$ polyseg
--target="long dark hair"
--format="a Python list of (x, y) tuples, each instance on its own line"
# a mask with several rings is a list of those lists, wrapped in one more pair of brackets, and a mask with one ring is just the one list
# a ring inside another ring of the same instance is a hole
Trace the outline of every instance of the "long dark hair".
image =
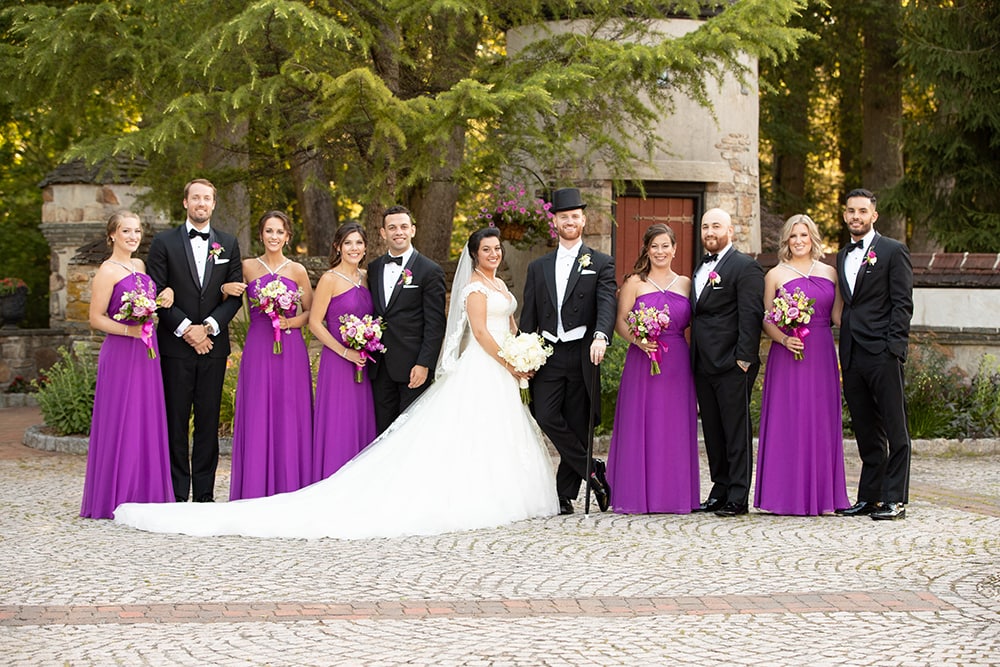
[[(478, 264), (477, 257), (478, 251), (483, 240), (492, 237), (500, 238), (501, 234), (499, 229), (495, 227), (486, 227), (475, 231), (470, 236), (467, 243), (468, 251), (472, 260), (474, 269)], [(504, 251), (502, 241), (501, 240), (501, 261), (503, 258)]]
[(638, 275), (642, 281), (646, 281), (651, 268), (651, 262), (649, 258), (649, 247), (654, 239), (658, 236), (665, 234), (669, 236), (673, 245), (676, 246), (676, 237), (674, 232), (668, 225), (661, 223), (656, 223), (647, 228), (644, 234), (641, 252), (634, 265), (632, 273), (625, 276), (625, 280), (634, 275)]
[(340, 250), (346, 238), (352, 233), (357, 232), (361, 235), (366, 247), (366, 251), (359, 263), (359, 267), (364, 265), (365, 259), (367, 255), (367, 248), (368, 244), (366, 232), (361, 224), (352, 220), (340, 226), (335, 233), (332, 243), (330, 259), (330, 268), (334, 268), (342, 262), (342, 255)]

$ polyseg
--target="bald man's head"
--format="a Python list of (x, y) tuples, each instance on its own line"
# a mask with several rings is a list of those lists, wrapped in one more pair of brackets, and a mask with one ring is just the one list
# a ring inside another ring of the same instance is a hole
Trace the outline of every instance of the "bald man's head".
[(702, 218), (701, 229), (702, 244), (706, 252), (717, 253), (731, 243), (734, 235), (734, 230), (730, 213), (720, 208), (712, 208), (705, 212)]

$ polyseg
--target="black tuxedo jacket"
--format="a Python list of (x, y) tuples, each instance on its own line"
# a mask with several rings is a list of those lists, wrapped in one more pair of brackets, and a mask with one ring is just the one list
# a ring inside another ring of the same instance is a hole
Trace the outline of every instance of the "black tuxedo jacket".
[(848, 368), (852, 349), (856, 345), (873, 354), (879, 354), (886, 350), (901, 360), (906, 361), (910, 325), (913, 309), (912, 293), (913, 279), (911, 261), (907, 247), (898, 241), (876, 233), (866, 255), (874, 252), (874, 262), (864, 261), (858, 273), (853, 293), (849, 288), (844, 267), (848, 249), (844, 248), (838, 252), (837, 263), (839, 287), (844, 304), (841, 320), (839, 347), (841, 365)]
[(377, 356), (375, 365), (367, 367), (373, 378), (386, 371), (394, 382), (407, 384), (412, 366), (419, 365), (429, 368), (429, 379), (433, 378), (445, 331), (445, 277), (442, 268), (435, 262), (414, 250), (404, 269), (412, 274), (408, 285), (402, 279), (396, 284), (388, 305), (384, 300), (383, 277), (386, 258), (384, 254), (369, 264), (367, 281), (372, 295), (375, 314), (382, 317), (385, 324), (382, 340), (387, 352)]
[(694, 371), (704, 373), (722, 373), (736, 368), (738, 360), (759, 364), (759, 351), (764, 310), (763, 305), (764, 271), (752, 257), (732, 248), (719, 260), (714, 268), (719, 277), (719, 283), (706, 285), (697, 299), (692, 288), (691, 354)]
[[(590, 343), (595, 332), (603, 332), (611, 343), (617, 310), (614, 259), (610, 256), (592, 249), (583, 244), (580, 248), (577, 261), (570, 273), (562, 304), (558, 305), (555, 278), (556, 250), (530, 263), (527, 272), (520, 324), (521, 331), (539, 333), (546, 331), (555, 335), (558, 327), (557, 311), (561, 315), (564, 328), (568, 331), (583, 325), (586, 329), (582, 349), (581, 368), (586, 369), (592, 366), (589, 360)], [(599, 401), (593, 401), (595, 393), (590, 372), (583, 372), (584, 378), (593, 403), (599, 407)], [(590, 256), (589, 266), (583, 266), (579, 259)]]
[(241, 258), (237, 238), (212, 226), (209, 247), (214, 243), (220, 244), (223, 249), (218, 257), (209, 256), (205, 270), (205, 285), (199, 285), (196, 266), (185, 224), (176, 228), (162, 232), (155, 237), (151, 245), (147, 261), (147, 270), (160, 292), (170, 286), (175, 292), (173, 307), (159, 309), (158, 341), (161, 354), (166, 357), (196, 357), (197, 353), (183, 338), (175, 335), (174, 331), (186, 317), (194, 324), (201, 324), (210, 316), (218, 323), (221, 332), (213, 338), (214, 346), (207, 356), (226, 358), (230, 351), (228, 324), (242, 306), (242, 300), (237, 298), (222, 299), (221, 287), (224, 283), (242, 281)]

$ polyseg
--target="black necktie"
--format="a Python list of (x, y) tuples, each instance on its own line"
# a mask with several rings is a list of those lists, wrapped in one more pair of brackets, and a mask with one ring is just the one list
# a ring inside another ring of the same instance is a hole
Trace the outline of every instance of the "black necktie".
[(849, 243), (847, 247), (847, 253), (851, 252), (856, 249), (863, 249), (864, 239), (855, 242)]
[(703, 257), (703, 263), (713, 262), (718, 260), (718, 254), (705, 254)]
[(189, 231), (189, 239), (192, 239), (196, 237), (200, 237), (207, 241), (210, 236), (209, 232), (200, 232), (192, 228)]
[(402, 261), (403, 257), (402, 256), (394, 257), (390, 255), (387, 254), (387, 262), (395, 263), (396, 264), (402, 266)]

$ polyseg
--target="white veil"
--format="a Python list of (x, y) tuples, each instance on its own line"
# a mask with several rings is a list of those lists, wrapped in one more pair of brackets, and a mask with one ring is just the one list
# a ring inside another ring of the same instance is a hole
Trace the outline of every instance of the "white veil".
[(458, 263), (452, 285), (443, 346), (436, 367), (435, 379), (440, 379), (455, 368), (464, 348), (465, 336), (468, 330), (466, 313), (464, 305), (463, 292), (470, 281), (473, 269), (471, 256), (467, 244), (463, 249)]

